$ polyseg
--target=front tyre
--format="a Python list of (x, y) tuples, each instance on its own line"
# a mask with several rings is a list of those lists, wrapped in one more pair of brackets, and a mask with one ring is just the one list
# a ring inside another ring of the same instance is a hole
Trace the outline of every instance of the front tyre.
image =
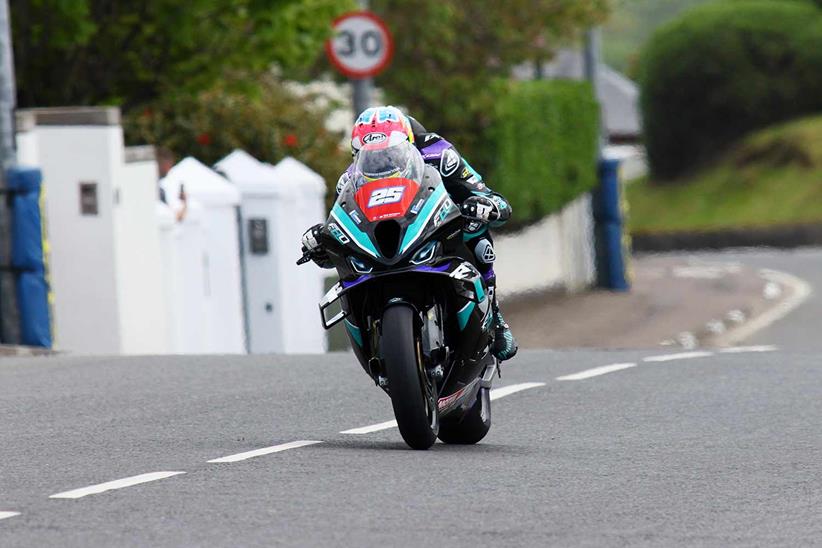
[(438, 435), (439, 439), (445, 443), (452, 444), (475, 444), (482, 440), (489, 431), (491, 423), (490, 393), (488, 388), (481, 387), (478, 391), (476, 400), (470, 409), (459, 419), (451, 421), (443, 420)]
[(381, 347), (393, 409), (403, 439), (412, 449), (428, 449), (435, 442), (439, 429), (439, 420), (436, 394), (423, 366), (415, 322), (416, 312), (410, 306), (398, 304), (388, 307), (383, 314)]

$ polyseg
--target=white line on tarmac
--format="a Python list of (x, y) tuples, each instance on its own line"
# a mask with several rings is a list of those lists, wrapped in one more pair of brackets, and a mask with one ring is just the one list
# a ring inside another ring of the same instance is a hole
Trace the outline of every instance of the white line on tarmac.
[(562, 381), (569, 381), (582, 380), (629, 368), (635, 367), (637, 363), (617, 363), (609, 365), (602, 366), (586, 370), (576, 373), (558, 377), (555, 380)]
[(186, 473), (181, 471), (162, 471), (143, 474), (76, 489), (55, 494), (48, 497), (55, 499), (76, 499), (91, 495), (141, 484), (166, 478)]
[(773, 352), (777, 350), (777, 347), (773, 345), (761, 345), (759, 346), (744, 346), (724, 348), (718, 351), (722, 353), (730, 354), (743, 353)]
[(791, 294), (771, 308), (722, 336), (715, 341), (717, 345), (732, 345), (749, 338), (755, 333), (769, 326), (775, 322), (783, 318), (807, 300), (812, 293), (812, 287), (805, 281), (788, 273), (767, 269), (762, 269), (759, 274), (768, 281), (792, 288)]
[(641, 361), (648, 362), (665, 362), (677, 360), (692, 359), (713, 356), (714, 352), (702, 351), (695, 351), (693, 352), (688, 352), (673, 354), (669, 354), (646, 357)]
[[(525, 390), (546, 385), (541, 382), (527, 382), (498, 388), (490, 390), (490, 400), (492, 401)], [(392, 420), (372, 425), (341, 431), (340, 434), (355, 434), (355, 435), (371, 433), (397, 427), (397, 420)]]
[(322, 443), (321, 441), (305, 440), (300, 440), (279, 445), (267, 447), (259, 449), (218, 458), (207, 461), (209, 463), (231, 463), (246, 460), (252, 458), (302, 447)]
[(546, 384), (542, 382), (529, 382), (501, 387), (490, 391), (490, 400), (493, 401), (524, 390), (544, 386)]
[(18, 512), (4, 511), (0, 511), (0, 520), (13, 517), (20, 515), (20, 513)]

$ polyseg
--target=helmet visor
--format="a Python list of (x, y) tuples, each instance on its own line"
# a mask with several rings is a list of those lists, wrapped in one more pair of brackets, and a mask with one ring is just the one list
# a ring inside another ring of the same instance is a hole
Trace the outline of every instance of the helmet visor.
[(373, 150), (363, 149), (357, 155), (355, 166), (355, 170), (362, 182), (395, 177), (400, 177), (417, 181), (421, 179), (424, 166), (424, 162), (421, 155), (414, 145), (407, 141), (404, 141), (395, 145), (386, 148)]

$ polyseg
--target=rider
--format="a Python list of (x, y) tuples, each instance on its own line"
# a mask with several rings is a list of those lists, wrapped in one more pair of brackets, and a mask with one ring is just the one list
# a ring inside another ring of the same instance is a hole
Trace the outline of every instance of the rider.
[[(405, 115), (396, 107), (386, 106), (366, 109), (357, 119), (352, 130), (352, 154), (356, 157), (360, 150), (375, 140), (375, 135), (382, 139), (387, 136), (404, 138), (414, 144), (425, 162), (439, 171), (446, 189), (454, 202), (460, 205), (463, 216), (469, 220), (464, 229), (463, 237), (467, 245), (474, 253), (476, 266), (485, 279), (493, 298), (493, 308), (495, 315), (495, 337), (492, 352), (499, 360), (511, 359), (517, 352), (518, 346), (500, 311), (495, 292), (496, 278), (493, 268), (495, 257), (492, 238), (487, 228), (501, 226), (511, 217), (511, 207), (504, 198), (487, 187), (480, 176), (449, 142), (437, 134), (429, 132), (413, 118)], [(318, 265), (325, 268), (332, 267), (318, 237), (322, 224), (318, 224), (307, 230), (302, 239), (303, 244)], [(355, 161), (340, 177), (336, 189), (338, 196), (355, 175)]]

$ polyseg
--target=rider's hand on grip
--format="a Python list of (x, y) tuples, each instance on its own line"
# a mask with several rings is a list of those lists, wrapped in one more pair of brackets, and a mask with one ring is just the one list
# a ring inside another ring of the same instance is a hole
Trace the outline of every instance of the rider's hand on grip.
[(461, 212), (464, 217), (471, 220), (487, 223), (499, 219), (499, 210), (497, 204), (489, 198), (482, 196), (471, 196), (464, 201), (461, 205)]

